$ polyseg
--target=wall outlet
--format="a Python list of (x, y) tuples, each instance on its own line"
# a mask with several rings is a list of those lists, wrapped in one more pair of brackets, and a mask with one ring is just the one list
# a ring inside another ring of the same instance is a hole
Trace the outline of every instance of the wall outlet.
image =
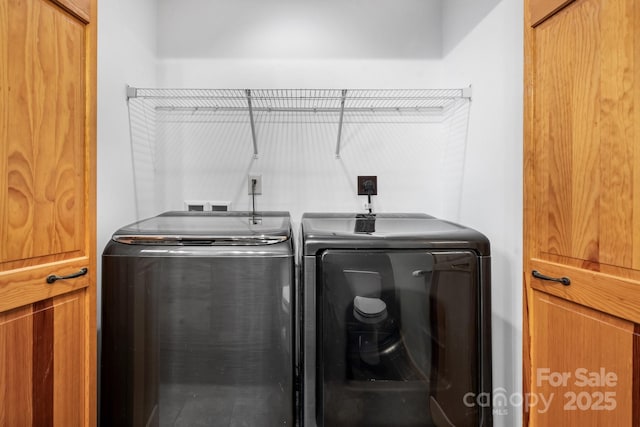
[(208, 203), (211, 211), (231, 211), (231, 202), (229, 201), (209, 201)]
[(196, 200), (184, 200), (184, 211), (199, 211), (203, 212), (216, 211), (231, 211), (231, 201), (218, 201)]
[[(260, 175), (249, 175), (248, 178), (248, 194), (250, 195), (254, 194), (257, 195), (261, 195), (262, 193), (262, 176)], [(255, 190), (254, 192), (253, 180), (255, 180)]]
[(209, 206), (208, 202), (201, 200), (185, 200), (184, 203), (184, 210), (187, 211), (206, 211), (210, 210), (210, 206)]
[(377, 188), (378, 190), (377, 181), (377, 176), (357, 176), (357, 183), (358, 195), (368, 195), (367, 186), (372, 184), (373, 188), (372, 187), (371, 195), (377, 195)]

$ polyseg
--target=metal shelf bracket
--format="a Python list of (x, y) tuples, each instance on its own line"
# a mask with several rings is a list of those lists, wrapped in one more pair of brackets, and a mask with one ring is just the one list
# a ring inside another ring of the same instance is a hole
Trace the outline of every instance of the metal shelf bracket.
[(253, 112), (252, 101), (251, 90), (247, 88), (246, 92), (250, 122), (252, 136), (254, 156), (254, 160), (258, 158), (257, 140), (255, 128), (255, 124)]
[(132, 98), (137, 98), (137, 88), (127, 85), (126, 90), (126, 94), (127, 100), (131, 99)]
[(468, 87), (464, 88), (462, 88), (462, 98), (468, 99), (471, 100), (472, 96), (472, 87), (470, 84)]
[(343, 126), (344, 110), (347, 92), (346, 88), (342, 90), (340, 110), (337, 141), (335, 155), (338, 160), (340, 157), (340, 151), (342, 131)]

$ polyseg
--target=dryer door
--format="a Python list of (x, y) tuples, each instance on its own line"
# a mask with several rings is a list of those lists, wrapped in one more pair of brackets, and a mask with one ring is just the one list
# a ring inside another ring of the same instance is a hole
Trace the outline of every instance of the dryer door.
[(478, 257), (471, 251), (428, 251), (420, 250), (377, 251), (327, 250), (320, 255), (318, 296), (318, 374), (317, 389), (318, 426), (479, 426), (480, 412), (473, 399), (464, 397), (479, 394), (480, 359), (479, 354), (479, 296), (480, 292)]

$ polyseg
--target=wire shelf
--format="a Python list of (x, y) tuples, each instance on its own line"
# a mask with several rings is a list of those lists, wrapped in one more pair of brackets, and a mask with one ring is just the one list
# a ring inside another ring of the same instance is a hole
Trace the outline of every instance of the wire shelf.
[(208, 120), (212, 122), (236, 122), (245, 120), (250, 123), (253, 141), (254, 156), (259, 155), (256, 132), (256, 122), (278, 120), (273, 117), (282, 114), (286, 115), (282, 120), (304, 123), (315, 121), (323, 123), (332, 122), (338, 123), (336, 149), (336, 157), (340, 157), (340, 148), (343, 123), (359, 123), (387, 121), (408, 122), (419, 120), (432, 121), (444, 116), (462, 102), (469, 102), (471, 93), (470, 88), (456, 89), (168, 89), (127, 87), (128, 104), (143, 104), (143, 108), (152, 110), (163, 115), (163, 120), (189, 122)]
[(212, 110), (241, 111), (249, 109), (247, 98), (251, 98), (253, 111), (320, 112), (340, 112), (344, 100), (344, 111), (409, 111), (444, 110), (462, 98), (469, 98), (465, 93), (468, 89), (362, 89), (348, 90), (326, 89), (177, 89), (131, 88), (131, 98), (143, 99), (158, 109), (175, 110)]

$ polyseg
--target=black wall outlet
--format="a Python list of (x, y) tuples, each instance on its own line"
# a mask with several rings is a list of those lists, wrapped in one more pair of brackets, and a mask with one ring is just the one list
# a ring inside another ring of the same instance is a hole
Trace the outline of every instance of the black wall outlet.
[[(366, 195), (370, 194), (373, 195), (377, 195), (377, 176), (358, 176), (357, 181), (358, 195)], [(372, 186), (372, 188), (369, 187)]]

